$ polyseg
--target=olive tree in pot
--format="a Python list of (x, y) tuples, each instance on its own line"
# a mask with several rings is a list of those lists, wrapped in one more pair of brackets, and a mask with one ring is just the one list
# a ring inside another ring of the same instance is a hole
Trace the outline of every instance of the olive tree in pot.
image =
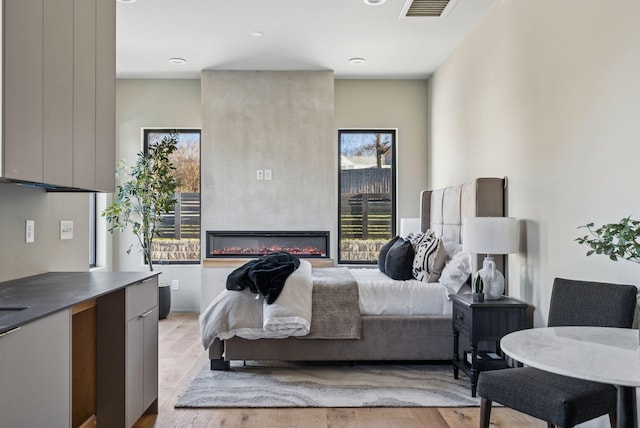
[[(622, 219), (616, 223), (605, 224), (597, 228), (591, 223), (578, 227), (587, 229), (589, 233), (587, 235), (577, 238), (578, 243), (586, 245), (592, 248), (585, 254), (588, 256), (595, 254), (600, 254), (607, 255), (613, 261), (620, 259), (626, 260), (640, 264), (640, 220), (634, 220), (630, 216)], [(638, 310), (640, 314), (640, 293), (637, 299)]]
[[(122, 231), (130, 227), (137, 240), (137, 244), (150, 271), (153, 271), (152, 244), (163, 215), (174, 209), (176, 201), (174, 197), (177, 185), (177, 181), (174, 173), (176, 168), (171, 164), (170, 156), (177, 149), (178, 135), (172, 131), (160, 141), (149, 144), (147, 152), (138, 152), (136, 163), (128, 171), (122, 160), (118, 166), (116, 175), (123, 178), (122, 184), (117, 185), (113, 202), (106, 208), (102, 214), (110, 225), (109, 232)], [(166, 318), (170, 310), (171, 298), (169, 287), (165, 286), (159, 288), (160, 296), (160, 319)], [(135, 244), (131, 244), (127, 250), (128, 255), (131, 251)]]

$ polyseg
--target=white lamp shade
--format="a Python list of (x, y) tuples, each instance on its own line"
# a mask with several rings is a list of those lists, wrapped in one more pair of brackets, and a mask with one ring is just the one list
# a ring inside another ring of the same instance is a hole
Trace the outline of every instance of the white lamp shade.
[(463, 221), (463, 235), (462, 240), (463, 250), (470, 253), (479, 254), (509, 254), (518, 252), (518, 231), (516, 219), (511, 217), (466, 217)]

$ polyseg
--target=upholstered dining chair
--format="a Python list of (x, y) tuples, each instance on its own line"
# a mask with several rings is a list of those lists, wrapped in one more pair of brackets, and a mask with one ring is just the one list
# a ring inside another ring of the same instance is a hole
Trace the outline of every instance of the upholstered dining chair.
[[(600, 416), (608, 414), (612, 428), (616, 426), (616, 402), (617, 392), (614, 386), (554, 374), (530, 367), (481, 372), (478, 380), (477, 393), (481, 398), (480, 428), (489, 428), (492, 401), (548, 422), (548, 427), (571, 427)], [(549, 311), (548, 326), (594, 326), (628, 328), (632, 326), (635, 309), (637, 290), (635, 286), (590, 282), (556, 278), (553, 285)]]

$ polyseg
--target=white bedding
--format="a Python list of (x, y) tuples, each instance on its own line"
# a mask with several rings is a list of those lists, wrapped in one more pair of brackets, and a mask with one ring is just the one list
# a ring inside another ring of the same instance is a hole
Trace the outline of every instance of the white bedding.
[[(223, 290), (200, 315), (201, 338), (205, 349), (211, 345), (215, 338), (226, 339), (236, 336), (248, 339), (271, 338), (282, 338), (292, 336), (305, 336), (310, 332), (311, 318), (312, 292), (313, 288), (310, 262), (302, 260), (299, 268), (289, 276), (278, 299), (271, 305), (267, 305), (264, 299), (246, 289), (242, 291)], [(395, 281), (376, 269), (368, 268), (354, 269), (348, 269), (358, 284), (360, 311), (362, 315), (448, 315), (452, 313), (448, 289), (440, 283), (427, 283), (416, 280)]]
[(377, 269), (359, 269), (349, 268), (358, 284), (361, 315), (447, 315), (452, 313), (452, 304), (448, 297), (450, 291), (440, 283), (427, 283), (416, 280), (407, 280), (401, 281), (392, 279)]
[(300, 266), (287, 279), (279, 297), (273, 304), (268, 305), (265, 300), (258, 295), (253, 293), (247, 288), (242, 291), (223, 290), (200, 315), (199, 319), (203, 346), (207, 349), (213, 342), (215, 338), (226, 339), (236, 336), (248, 339), (271, 338), (282, 338), (292, 336), (303, 336), (308, 334), (310, 329), (312, 296), (311, 266), (308, 261), (300, 260)]

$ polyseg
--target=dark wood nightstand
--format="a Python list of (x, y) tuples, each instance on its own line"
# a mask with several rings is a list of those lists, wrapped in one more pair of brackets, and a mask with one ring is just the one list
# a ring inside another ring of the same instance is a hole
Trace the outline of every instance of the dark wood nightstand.
[[(508, 297), (497, 300), (486, 301), (481, 303), (473, 303), (471, 294), (451, 295), (453, 303), (453, 327), (454, 341), (453, 358), (454, 376), (456, 380), (460, 369), (471, 378), (471, 395), (476, 397), (476, 391), (478, 375), (481, 371), (506, 368), (507, 364), (501, 351), (499, 341), (506, 334), (525, 328), (525, 320), (527, 304), (518, 300)], [(470, 350), (464, 350), (461, 358), (459, 347), (459, 338), (461, 334), (467, 337), (470, 344)], [(489, 350), (479, 350), (480, 341), (485, 346), (491, 345)]]

